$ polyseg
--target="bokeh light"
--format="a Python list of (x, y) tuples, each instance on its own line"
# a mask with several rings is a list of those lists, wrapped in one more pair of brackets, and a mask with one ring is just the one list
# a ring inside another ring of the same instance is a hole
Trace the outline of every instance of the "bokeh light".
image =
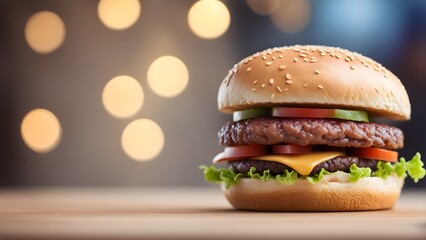
[(150, 66), (147, 73), (147, 77), (148, 83), (151, 89), (157, 94), (163, 97), (173, 97), (179, 94), (187, 87), (189, 79), (189, 74), (186, 66), (180, 59), (173, 56), (163, 56), (156, 59)]
[(130, 27), (135, 24), (138, 19), (140, 15), (141, 9), (141, 5), (139, 0), (101, 0), (98, 5), (98, 13), (99, 17), (103, 24), (109, 28), (116, 30), (121, 30), (126, 29)]
[(229, 27), (231, 18), (229, 11), (225, 4), (217, 0), (200, 0), (193, 5), (190, 9), (188, 15), (188, 23), (191, 29), (198, 37), (206, 39), (213, 39), (219, 37), (225, 33)]
[(271, 16), (273, 24), (280, 30), (285, 33), (289, 33), (291, 34), (300, 32), (306, 27), (309, 22), (311, 13), (311, 6), (309, 0), (282, 0), (280, 5), (276, 12), (274, 12)]
[(246, 0), (246, 2), (250, 9), (257, 14), (262, 15), (269, 15), (275, 12), (279, 8), (281, 1), (282, 0)]
[(137, 80), (129, 76), (123, 75), (114, 78), (109, 81), (105, 86), (103, 90), (102, 97), (102, 102), (107, 112), (116, 117), (120, 118), (124, 118), (132, 116), (138, 112), (141, 108), (143, 104), (144, 96), (142, 87)]
[(314, 38), (320, 42), (324, 42), (330, 45), (345, 47), (351, 50), (379, 56), (383, 59), (392, 59), (398, 56), (399, 51), (389, 51), (389, 49), (394, 49), (400, 47), (406, 40), (406, 27), (408, 26), (407, 19), (410, 19), (409, 12), (405, 10), (404, 1), (379, 1), (363, 0), (351, 1), (329, 0), (315, 3), (315, 15), (312, 21)]
[(40, 11), (31, 16), (28, 20), (25, 27), (25, 38), (28, 44), (35, 52), (42, 53), (49, 53), (54, 51), (61, 46), (64, 40), (65, 36), (65, 26), (63, 22), (59, 16), (52, 12), (46, 11)]
[(123, 149), (128, 156), (133, 159), (139, 161), (147, 161), (151, 160), (156, 157), (160, 153), (163, 148), (164, 144), (164, 136), (163, 132), (161, 128), (158, 124), (151, 120), (147, 119), (137, 119), (126, 126), (122, 134), (121, 141)]
[(60, 123), (56, 117), (53, 113), (45, 109), (35, 109), (26, 114), (26, 115), (23, 119), (21, 125), (21, 134), (24, 141), (29, 148), (36, 152), (43, 153), (48, 152), (55, 148), (59, 142), (61, 137), (62, 131)]

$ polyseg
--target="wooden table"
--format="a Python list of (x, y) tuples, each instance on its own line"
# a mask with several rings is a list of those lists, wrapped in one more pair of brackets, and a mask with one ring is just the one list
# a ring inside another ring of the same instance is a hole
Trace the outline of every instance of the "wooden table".
[(426, 239), (426, 192), (404, 192), (397, 206), (392, 210), (364, 212), (324, 213), (269, 213), (236, 211), (231, 208), (218, 189), (41, 189), (37, 190), (0, 190), (0, 239), (230, 239), (305, 239), (309, 238), (322, 239)]

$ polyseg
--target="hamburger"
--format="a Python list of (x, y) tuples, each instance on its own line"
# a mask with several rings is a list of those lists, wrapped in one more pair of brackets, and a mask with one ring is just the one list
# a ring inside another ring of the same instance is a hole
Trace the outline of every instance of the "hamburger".
[(264, 50), (245, 58), (233, 67), (220, 85), (218, 96), (218, 107), (221, 112), (233, 114), (233, 120), (225, 124), (218, 133), (220, 142), (226, 148), (213, 159), (214, 164), (228, 164), (222, 168), (201, 166), (207, 181), (221, 184), (224, 194), (232, 206), (241, 210), (270, 211), (350, 211), (388, 209), (393, 207), (398, 199), (406, 177), (411, 177), (416, 183), (426, 175), (419, 152), (409, 161), (398, 157), (396, 150), (403, 147), (404, 135), (401, 129), (376, 122), (381, 119), (402, 121), (410, 119), (411, 107), (408, 95), (401, 81), (392, 73), (376, 61), (357, 53), (340, 48), (321, 46), (302, 46), (298, 45)]

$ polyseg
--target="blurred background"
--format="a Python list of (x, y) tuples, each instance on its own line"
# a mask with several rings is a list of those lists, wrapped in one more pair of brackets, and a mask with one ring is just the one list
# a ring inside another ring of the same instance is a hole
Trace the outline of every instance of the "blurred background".
[[(137, 0), (62, 0), (0, 0), (0, 187), (58, 186), (212, 186), (205, 183), (198, 165), (210, 163), (211, 159), (224, 148), (218, 145), (217, 130), (232, 117), (218, 112), (216, 98), (219, 85), (233, 64), (246, 56), (270, 47), (299, 44), (316, 44), (337, 46), (361, 53), (378, 61), (398, 76), (406, 87), (412, 104), (412, 120), (408, 122), (392, 122), (391, 124), (403, 129), (406, 137), (405, 148), (399, 154), (410, 158), (418, 151), (426, 153), (426, 1), (368, 0), (349, 1), (343, 0), (251, 0), (228, 1), (206, 0), (199, 1)], [(406, 187), (426, 187), (426, 181), (414, 184), (408, 179)]]

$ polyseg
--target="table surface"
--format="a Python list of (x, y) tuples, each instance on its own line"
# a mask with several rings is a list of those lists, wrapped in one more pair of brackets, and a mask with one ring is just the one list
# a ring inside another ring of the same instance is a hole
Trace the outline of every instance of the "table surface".
[(0, 239), (199, 239), (281, 239), (285, 238), (296, 239), (314, 238), (319, 239), (365, 238), (396, 239), (426, 239), (426, 192), (404, 192), (395, 208), (391, 210), (359, 212), (296, 213), (247, 212), (233, 210), (222, 195), (219, 189), (200, 189), (176, 188), (174, 189), (48, 189), (26, 190), (0, 190)]

